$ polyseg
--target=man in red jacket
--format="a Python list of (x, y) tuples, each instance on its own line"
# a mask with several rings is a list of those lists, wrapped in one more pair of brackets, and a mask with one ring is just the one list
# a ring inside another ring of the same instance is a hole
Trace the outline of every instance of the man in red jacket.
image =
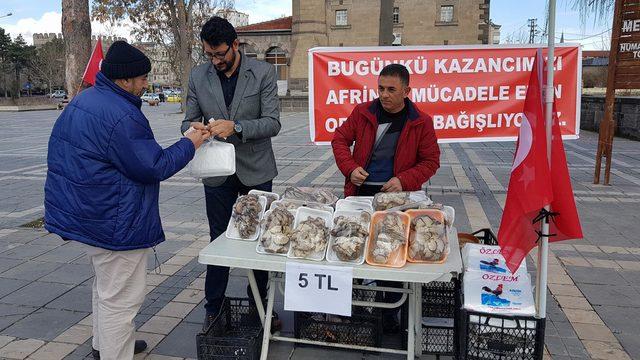
[[(369, 196), (379, 192), (416, 191), (420, 190), (422, 185), (434, 175), (439, 167), (440, 152), (431, 117), (418, 110), (414, 103), (407, 98), (410, 92), (408, 70), (401, 64), (390, 64), (381, 71), (378, 81), (379, 99), (356, 106), (345, 122), (336, 130), (332, 143), (333, 152), (338, 167), (346, 178), (344, 190), (345, 197), (355, 195)], [(350, 148), (354, 144), (353, 153)]]
[[(379, 192), (419, 191), (422, 185), (434, 175), (439, 167), (440, 152), (435, 133), (432, 118), (418, 110), (412, 101), (407, 98), (411, 90), (409, 86), (410, 75), (405, 66), (398, 64), (390, 64), (382, 69), (378, 81), (379, 99), (356, 106), (345, 122), (336, 130), (332, 143), (333, 152), (338, 167), (346, 178), (344, 190), (345, 197), (353, 195), (372, 196)], [(398, 332), (397, 309), (391, 309), (384, 312), (383, 324), (385, 332), (392, 333)], [(390, 303), (398, 301), (402, 295), (398, 293), (386, 293), (383, 300)], [(379, 286), (399, 287), (397, 283), (378, 281)], [(349, 149), (353, 145), (353, 152)]]

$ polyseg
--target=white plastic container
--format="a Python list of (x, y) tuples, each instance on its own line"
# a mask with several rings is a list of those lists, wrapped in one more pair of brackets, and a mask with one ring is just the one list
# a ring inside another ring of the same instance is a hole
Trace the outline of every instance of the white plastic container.
[(367, 202), (371, 205), (373, 202), (374, 196), (349, 196), (344, 199), (347, 200), (354, 201)]
[(327, 211), (333, 213), (334, 211), (333, 207), (329, 205), (319, 203), (302, 201), (301, 200), (287, 199), (279, 199), (281, 200), (274, 201), (271, 205), (270, 210), (278, 206), (285, 206), (289, 210), (295, 213), (297, 209), (302, 207), (321, 210)]
[(454, 208), (450, 206), (444, 205), (442, 211), (444, 212), (445, 216), (446, 225), (450, 227), (452, 227), (455, 219), (455, 210)]
[[(235, 219), (231, 215), (225, 234), (226, 237), (232, 239), (250, 241), (256, 241), (260, 234), (260, 225), (258, 226), (254, 235), (248, 238), (242, 238), (239, 233), (235, 225)], [(259, 202), (262, 206), (262, 210), (259, 214), (259, 218), (258, 221), (261, 221), (265, 213), (267, 203), (267, 199), (263, 196), (259, 196)]]
[[(294, 227), (294, 232), (298, 227), (301, 222), (306, 220), (310, 217), (319, 217), (323, 219), (328, 229), (331, 229), (332, 225), (332, 219), (333, 215), (332, 212), (302, 207), (297, 210), (295, 218)], [(325, 247), (320, 251), (313, 253), (306, 257), (298, 257), (294, 255), (293, 244), (296, 240), (295, 238), (291, 240), (289, 251), (286, 257), (293, 259), (304, 259), (317, 261), (321, 261), (325, 258), (326, 250), (328, 244), (330, 239), (328, 233)]]
[(276, 201), (280, 199), (280, 195), (274, 192), (270, 192), (259, 190), (253, 189), (248, 192), (248, 194), (254, 194), (260, 196), (264, 196), (267, 200), (267, 209), (270, 209), (270, 207), (273, 201)]
[[(410, 204), (421, 203), (431, 204), (432, 202), (425, 192), (421, 191), (413, 191), (411, 192), (405, 192), (377, 193), (374, 197), (372, 205), (376, 211), (382, 211), (386, 210), (391, 211), (403, 211), (411, 208)], [(393, 198), (393, 204), (389, 203), (390, 198)]]
[(339, 199), (336, 204), (336, 212), (341, 211), (366, 211), (372, 214), (373, 212), (373, 208), (370, 203), (363, 201), (350, 200), (344, 199)]
[[(331, 234), (327, 252), (327, 260), (332, 263), (351, 264), (349, 265), (358, 264), (363, 264), (365, 260), (366, 247), (368, 238), (368, 236), (364, 238), (364, 242), (361, 249), (359, 257), (354, 260), (349, 261), (341, 260), (333, 249), (333, 245), (336, 238)], [(340, 216), (344, 216), (356, 218), (360, 218), (363, 212), (370, 214), (366, 211), (358, 210), (337, 210), (334, 214), (334, 220)], [(370, 228), (370, 220), (368, 221), (362, 221), (360, 222), (367, 231), (368, 232)], [(332, 230), (335, 225), (335, 221), (332, 221)]]
[[(256, 248), (256, 252), (260, 254), (280, 256), (282, 256), (286, 257), (288, 253), (288, 251), (283, 253), (279, 253), (271, 252), (266, 251), (260, 239), (262, 235), (266, 233), (266, 222), (263, 220), (265, 219), (269, 216), (272, 211), (273, 210), (269, 210), (267, 211), (266, 211), (261, 222), (260, 227), (260, 235), (258, 239)], [(295, 223), (295, 219), (294, 218), (294, 223), (292, 224), (292, 228)], [(295, 216), (295, 213), (291, 214)], [(290, 246), (290, 242), (288, 245)]]
[(189, 172), (194, 178), (199, 179), (218, 176), (225, 176), (234, 174), (236, 170), (235, 155), (235, 148), (233, 144), (211, 139), (207, 141), (197, 149), (193, 158), (189, 163), (187, 167)]

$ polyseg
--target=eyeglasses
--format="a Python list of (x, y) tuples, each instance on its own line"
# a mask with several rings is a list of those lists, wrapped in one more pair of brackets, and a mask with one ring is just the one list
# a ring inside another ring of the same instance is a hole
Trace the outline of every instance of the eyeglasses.
[(224, 60), (227, 54), (231, 48), (229, 45), (225, 52), (221, 54), (219, 53), (217, 53), (203, 52), (203, 55), (210, 60), (213, 60), (214, 58), (220, 60)]

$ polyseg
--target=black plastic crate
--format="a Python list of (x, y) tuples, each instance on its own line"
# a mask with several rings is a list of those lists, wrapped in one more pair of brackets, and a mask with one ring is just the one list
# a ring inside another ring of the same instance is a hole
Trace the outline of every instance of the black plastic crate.
[(459, 330), (459, 358), (472, 360), (481, 359), (510, 360), (543, 360), (544, 345), (545, 319), (538, 319), (534, 317), (495, 315), (461, 309), (460, 313)]
[(422, 330), (422, 353), (424, 354), (440, 356), (454, 356), (456, 348), (455, 326), (439, 326), (423, 325)]
[(422, 317), (447, 318), (455, 318), (456, 310), (460, 296), (460, 282), (456, 279), (449, 282), (433, 282), (423, 285), (422, 290)]
[(474, 232), (472, 235), (479, 239), (481, 245), (482, 244), (487, 245), (491, 245), (493, 246), (498, 245), (497, 237), (493, 232), (492, 230), (488, 228), (484, 228)]
[[(423, 285), (422, 290), (422, 319), (418, 319), (422, 324), (422, 353), (427, 355), (446, 356), (454, 356), (457, 348), (456, 326), (460, 297), (460, 282), (456, 278), (449, 282), (433, 282)], [(408, 315), (408, 310), (403, 307), (401, 323), (403, 327), (403, 342), (406, 343), (407, 337)]]
[[(295, 312), (294, 317), (294, 333), (296, 338), (309, 340), (352, 345), (379, 347), (382, 341), (382, 313), (378, 308), (353, 306), (351, 317), (331, 315), (320, 313)], [(354, 300), (365, 301), (375, 301), (376, 296), (376, 292), (372, 290), (353, 289), (353, 296)]]
[(224, 359), (253, 360), (259, 359), (263, 336), (262, 325), (255, 305), (247, 299), (237, 298), (225, 298), (221, 312), (205, 332), (197, 335), (197, 355), (199, 360), (220, 360)]
[[(422, 331), (422, 352), (425, 354), (451, 356), (455, 355), (457, 345), (456, 332), (457, 311), (460, 307), (460, 283), (456, 278), (449, 282), (433, 282), (423, 285), (422, 292), (422, 316), (425, 318), (434, 318), (442, 321), (437, 321), (435, 325), (429, 323), (423, 324)], [(437, 325), (443, 321), (447, 323), (443, 325)]]

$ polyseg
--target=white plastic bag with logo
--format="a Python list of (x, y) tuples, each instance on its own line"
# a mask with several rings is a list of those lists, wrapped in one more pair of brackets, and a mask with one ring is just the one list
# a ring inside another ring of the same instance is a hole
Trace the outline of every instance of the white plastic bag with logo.
[(226, 176), (234, 174), (236, 170), (235, 155), (235, 146), (232, 144), (211, 139), (207, 141), (195, 151), (195, 155), (188, 166), (188, 171), (194, 178), (199, 179), (220, 176)]
[(464, 308), (469, 310), (492, 314), (531, 316), (535, 314), (535, 305), (529, 275), (526, 273), (518, 273), (517, 275), (501, 274), (477, 271), (469, 271), (464, 274), (463, 280), (464, 302)]
[[(474, 271), (482, 271), (492, 273), (507, 275), (512, 274), (507, 266), (501, 250), (499, 246), (494, 246), (479, 244), (473, 244), (469, 243), (464, 245), (462, 252), (462, 258), (465, 272)], [(515, 274), (527, 273), (526, 261), (524, 259)]]

